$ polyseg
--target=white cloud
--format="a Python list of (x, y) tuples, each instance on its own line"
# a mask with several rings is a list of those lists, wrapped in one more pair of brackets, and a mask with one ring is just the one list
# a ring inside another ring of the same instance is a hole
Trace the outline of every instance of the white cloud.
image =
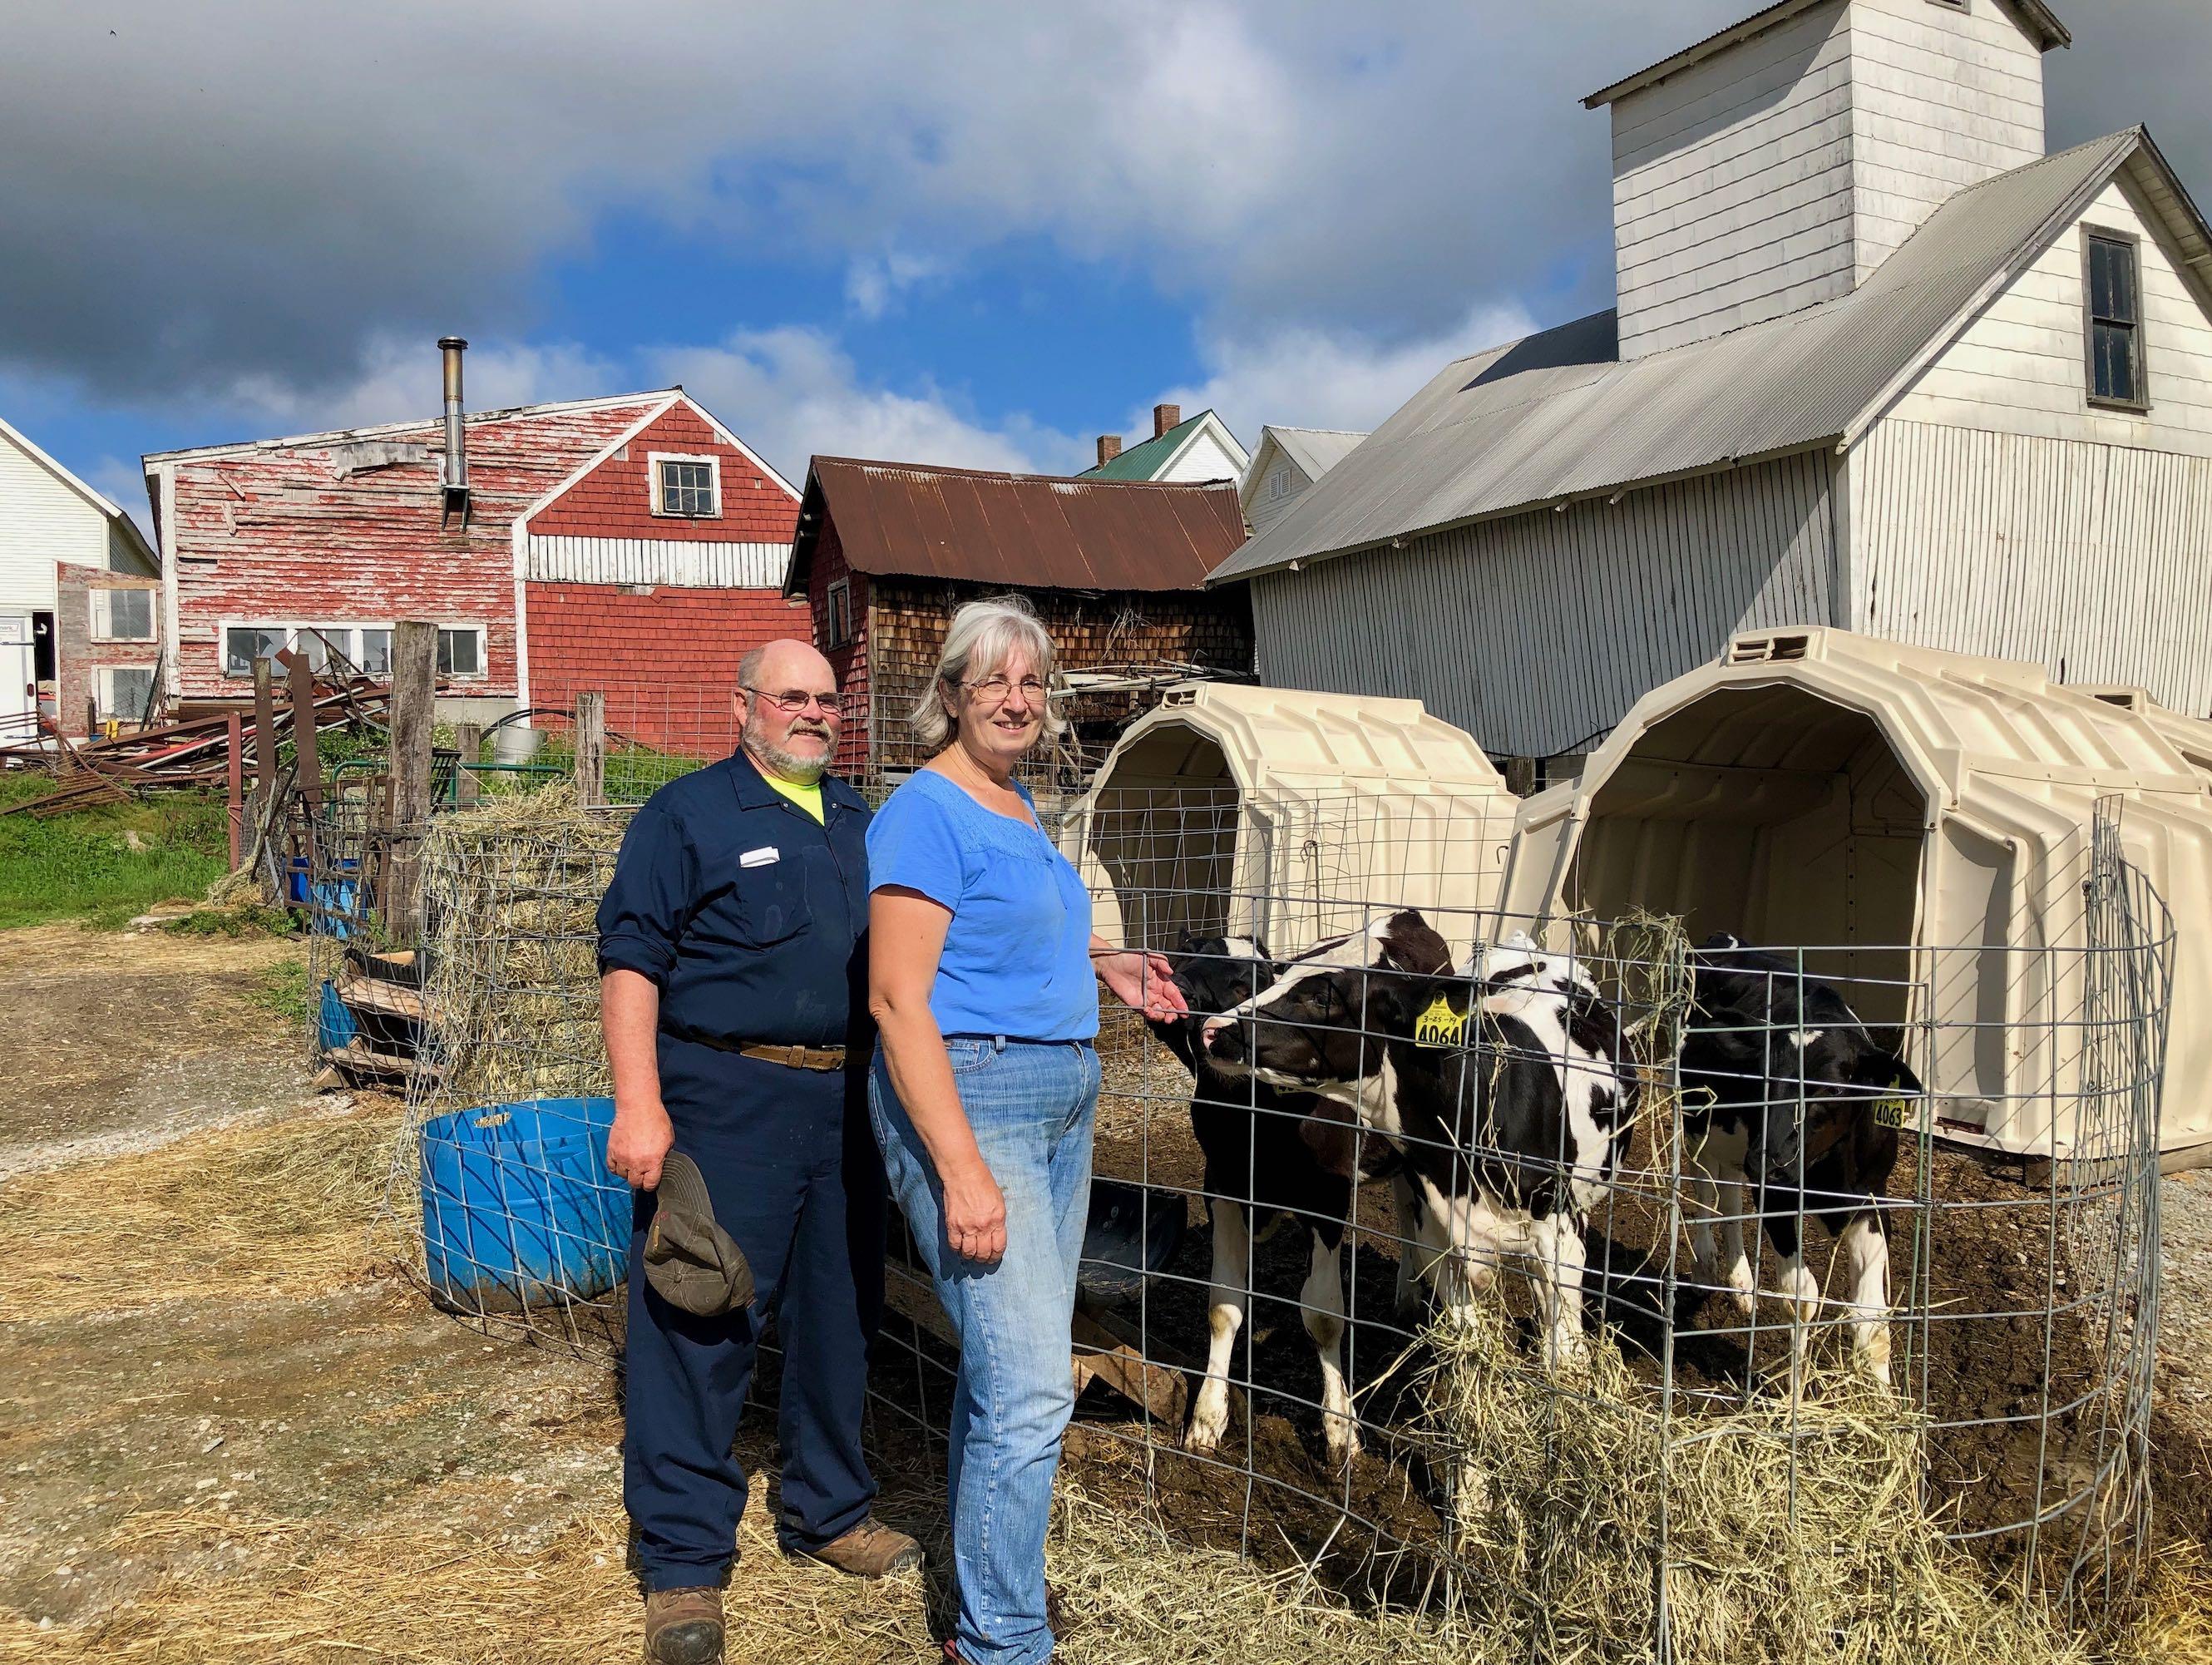
[[(210, 394), (210, 403), (274, 432), (312, 432), (437, 416), (442, 410), (442, 357), (429, 343), (381, 336), (367, 344), (362, 374), (337, 389), (304, 388), (267, 372), (243, 375)], [(636, 382), (615, 362), (572, 343), (542, 345), (495, 342), (471, 346), (464, 361), (466, 408), (478, 411), (635, 391)]]
[(145, 518), (147, 494), (141, 466), (136, 460), (105, 455), (83, 471), (81, 477), (90, 487), (140, 521)]
[(943, 276), (949, 269), (948, 262), (934, 258), (896, 250), (880, 257), (870, 256), (855, 259), (848, 268), (845, 288), (848, 306), (859, 316), (871, 321), (878, 320), (902, 300), (907, 291), (924, 283)]
[(811, 328), (789, 327), (738, 332), (717, 343), (668, 346), (646, 355), (658, 380), (679, 382), (791, 479), (800, 478), (810, 454), (845, 455), (945, 465), (1060, 473), (1080, 465), (1080, 441), (1019, 416), (994, 424), (983, 420), (933, 385), (904, 392), (865, 383), (852, 357), (830, 337)]
[[(1354, 332), (1297, 325), (1253, 337), (1208, 337), (1200, 345), (1208, 372), (1202, 380), (1162, 392), (1160, 400), (1179, 404), (1187, 416), (1212, 408), (1249, 449), (1256, 447), (1262, 424), (1368, 431), (1398, 409), (1449, 361), (1526, 335), (1537, 326), (1526, 312), (1516, 306), (1476, 307), (1449, 329), (1409, 341), (1382, 343)], [(1131, 419), (1131, 430), (1142, 433), (1150, 421), (1149, 408)]]

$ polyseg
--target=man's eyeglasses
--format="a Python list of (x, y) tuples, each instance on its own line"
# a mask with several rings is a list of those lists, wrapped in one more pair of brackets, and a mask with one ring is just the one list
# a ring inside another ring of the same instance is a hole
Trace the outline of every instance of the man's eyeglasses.
[(760, 689), (748, 686), (743, 688), (743, 691), (763, 701), (785, 714), (798, 714), (806, 710), (811, 705), (818, 707), (824, 716), (842, 719), (841, 696), (836, 692), (817, 695), (802, 690), (790, 690), (779, 693), (770, 693)]
[(1002, 674), (994, 674), (961, 686), (994, 703), (1003, 703), (1017, 686), (1026, 700), (1036, 702), (1044, 700), (1048, 691), (1046, 683), (1035, 677), (1024, 678), (1017, 685)]

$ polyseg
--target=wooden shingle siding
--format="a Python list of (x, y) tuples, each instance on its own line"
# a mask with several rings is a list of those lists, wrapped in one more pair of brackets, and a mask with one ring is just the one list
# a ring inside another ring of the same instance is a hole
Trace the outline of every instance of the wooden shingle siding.
[(1595, 499), (1417, 539), (1403, 550), (1372, 550), (1254, 580), (1253, 603), (1263, 680), (1273, 685), (1424, 700), (1431, 712), (1468, 730), (1492, 754), (1542, 757), (1579, 748), (1607, 729), (1649, 689), (1711, 659), (1735, 629), (1830, 621), (1834, 575), (1829, 454), (1817, 451), (1626, 495), (1617, 506)]
[(2085, 223), (2138, 236), (2143, 327), (2151, 408), (2146, 417), (2088, 407), (2085, 381), (2084, 307), (2081, 226), (2069, 228), (1992, 302), (1895, 406), (1892, 417), (1907, 422), (1941, 422), (2081, 442), (2135, 446), (2195, 455), (2212, 455), (2212, 326), (2153, 226), (2117, 181), (2105, 189), (2082, 218)]
[[(531, 530), (535, 534), (730, 544), (780, 543), (787, 547), (797, 524), (797, 499), (785, 485), (767, 474), (740, 449), (727, 443), (696, 410), (679, 402), (651, 422), (643, 430), (532, 517)], [(655, 453), (714, 458), (718, 465), (720, 495), (717, 516), (696, 519), (657, 514), (650, 458)], [(772, 577), (755, 582), (779, 583), (781, 571)]]
[(2191, 714), (2212, 714), (2212, 459), (2027, 434), (1974, 431), (1892, 419), (1877, 425), (1853, 453), (1850, 470), (1854, 551), (1850, 626), (1899, 641), (2030, 661), (2069, 682), (2116, 682), (2147, 687), (2156, 700)]

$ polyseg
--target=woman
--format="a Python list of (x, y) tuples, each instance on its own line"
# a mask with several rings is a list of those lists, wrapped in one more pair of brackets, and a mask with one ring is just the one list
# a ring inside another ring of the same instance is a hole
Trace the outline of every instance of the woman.
[(1033, 745), (1063, 726), (1047, 704), (1054, 659), (1049, 639), (1026, 604), (1012, 598), (970, 602), (955, 614), (933, 682), (911, 718), (934, 758), (892, 793), (870, 825), (870, 1003), (881, 1033), (869, 1102), (889, 1180), (963, 1345), (950, 1431), (950, 1498), (959, 1613), (948, 1653), (965, 1665), (1030, 1665), (1052, 1655), (1042, 1555), (1062, 1431), (1072, 1410), (1070, 1322), (1087, 1207), (1094, 1111), (1099, 1088), (1097, 981), (1132, 1006), (1164, 1018), (1185, 1009), (1160, 956), (1118, 951), (1091, 932), (1090, 898), (1082, 881), (1039, 827), (1033, 802), (1012, 772)]

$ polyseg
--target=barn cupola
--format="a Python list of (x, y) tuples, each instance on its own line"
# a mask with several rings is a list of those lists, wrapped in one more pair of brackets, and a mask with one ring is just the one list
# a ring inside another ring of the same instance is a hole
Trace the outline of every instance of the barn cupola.
[(1611, 109), (1620, 353), (1624, 361), (1717, 335), (1851, 292), (1953, 193), (2044, 155), (2043, 52), (2069, 43), (2068, 32), (2042, 0), (1786, 0), (1588, 97), (1585, 106)]

